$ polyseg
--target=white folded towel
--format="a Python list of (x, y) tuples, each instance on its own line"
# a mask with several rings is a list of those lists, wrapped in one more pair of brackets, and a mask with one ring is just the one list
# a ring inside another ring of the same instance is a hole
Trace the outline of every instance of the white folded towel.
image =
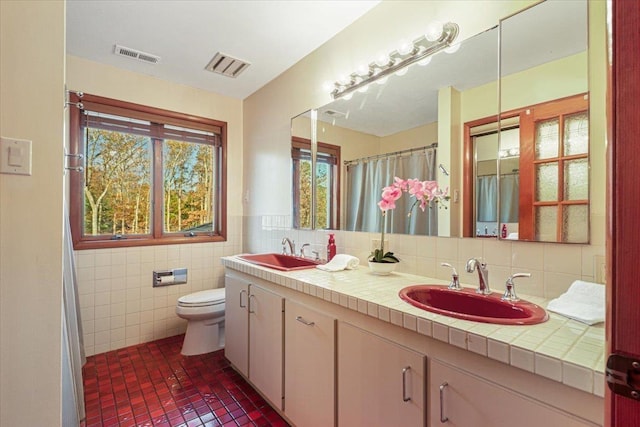
[(549, 302), (547, 309), (575, 320), (591, 325), (605, 321), (605, 286), (600, 284), (578, 280), (573, 282), (569, 289), (559, 297)]
[(318, 265), (315, 267), (322, 270), (334, 272), (335, 271), (355, 269), (359, 264), (359, 259), (353, 256), (345, 254), (336, 254), (333, 259), (326, 264), (322, 265)]

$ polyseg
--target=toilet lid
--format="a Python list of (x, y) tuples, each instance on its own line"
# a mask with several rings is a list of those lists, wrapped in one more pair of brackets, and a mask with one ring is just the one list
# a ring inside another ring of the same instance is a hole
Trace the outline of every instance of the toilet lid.
[(178, 299), (178, 303), (183, 306), (196, 306), (209, 305), (219, 303), (224, 303), (225, 297), (225, 288), (217, 288), (208, 290), (200, 291), (183, 296)]

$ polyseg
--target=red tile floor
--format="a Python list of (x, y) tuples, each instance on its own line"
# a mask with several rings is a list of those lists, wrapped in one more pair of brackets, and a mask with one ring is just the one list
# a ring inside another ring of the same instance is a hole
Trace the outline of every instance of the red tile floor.
[(172, 337), (88, 357), (83, 372), (87, 416), (83, 425), (87, 427), (105, 427), (160, 426), (164, 427), (229, 426), (289, 426), (250, 385), (229, 365), (222, 350), (198, 356), (181, 356), (182, 335)]

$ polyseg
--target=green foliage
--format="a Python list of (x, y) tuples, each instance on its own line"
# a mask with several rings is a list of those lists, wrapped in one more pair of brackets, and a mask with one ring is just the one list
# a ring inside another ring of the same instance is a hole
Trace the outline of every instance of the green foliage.
[(376, 249), (370, 254), (369, 261), (373, 262), (384, 263), (398, 263), (400, 260), (391, 252), (386, 252), (385, 254), (383, 249)]
[[(84, 201), (84, 234), (89, 235), (120, 234), (147, 234), (151, 232), (153, 188), (152, 178), (154, 142), (147, 137), (120, 132), (89, 128), (86, 132), (86, 159)], [(164, 201), (159, 201), (164, 207), (164, 230), (168, 232), (180, 231), (213, 222), (212, 208), (215, 171), (213, 146), (177, 141), (155, 142), (156, 148), (163, 147), (163, 182), (159, 183), (163, 188)]]

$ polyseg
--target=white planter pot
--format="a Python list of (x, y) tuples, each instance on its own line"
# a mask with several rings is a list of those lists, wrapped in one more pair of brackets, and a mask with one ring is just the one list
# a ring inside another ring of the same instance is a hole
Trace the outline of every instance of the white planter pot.
[(370, 270), (373, 274), (382, 275), (388, 275), (395, 270), (398, 263), (381, 263), (369, 261), (368, 263)]

